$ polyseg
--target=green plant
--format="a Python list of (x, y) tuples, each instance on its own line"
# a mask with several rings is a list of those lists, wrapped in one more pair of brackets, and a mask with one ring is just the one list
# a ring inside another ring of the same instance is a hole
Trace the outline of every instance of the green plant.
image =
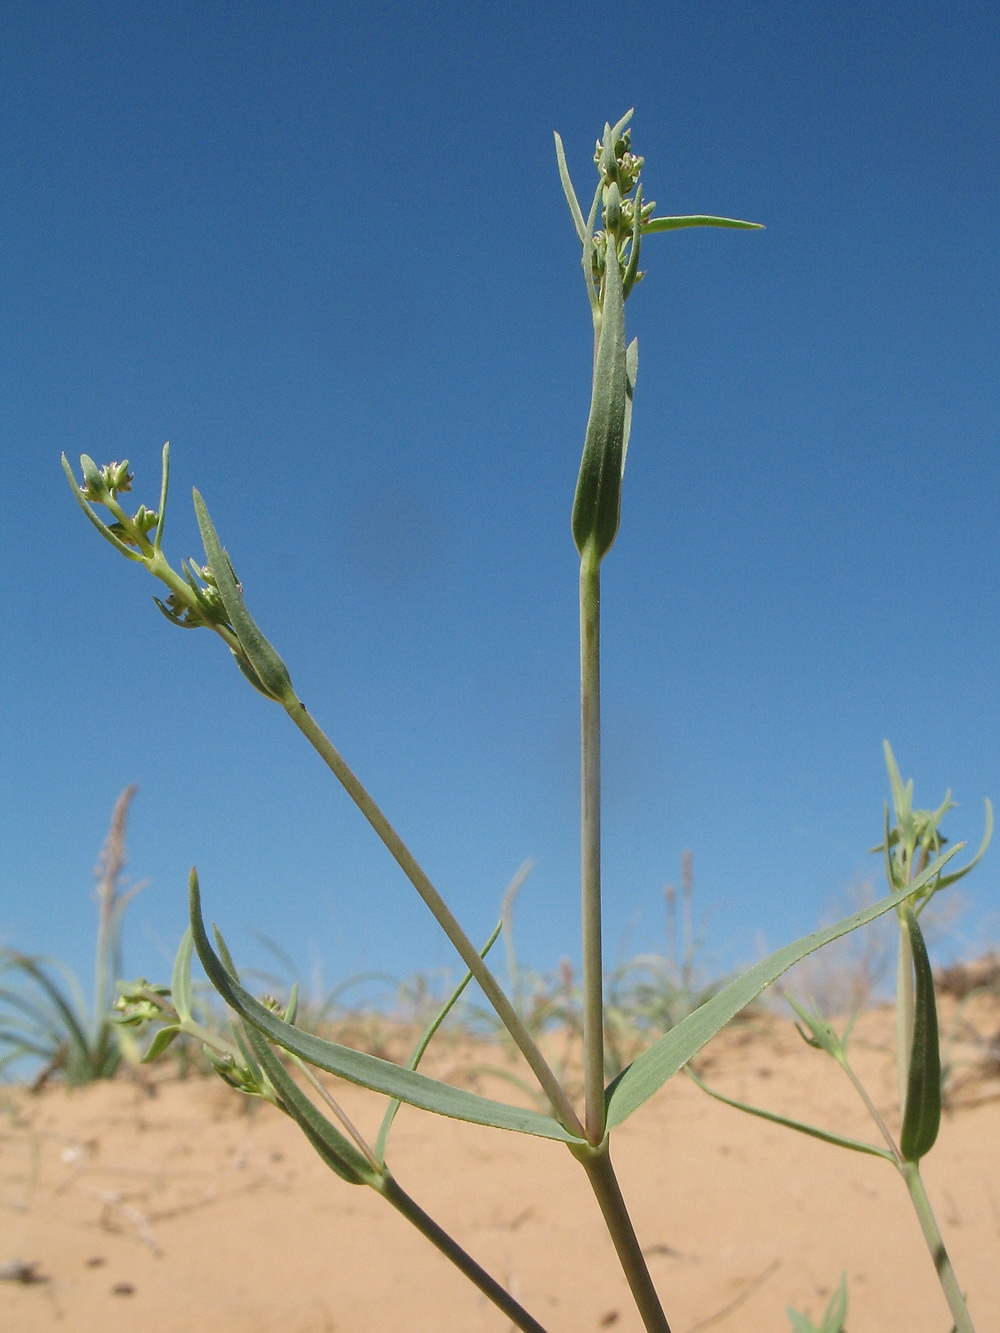
[[(974, 858), (962, 868), (926, 879), (918, 891), (896, 905), (897, 927), (896, 1054), (899, 1089), (900, 1127), (894, 1135), (851, 1066), (847, 1047), (857, 1011), (840, 1035), (814, 1005), (808, 1008), (790, 995), (786, 996), (799, 1021), (798, 1030), (809, 1045), (825, 1052), (841, 1066), (871, 1115), (885, 1146), (856, 1140), (739, 1102), (708, 1088), (692, 1071), (690, 1075), (700, 1087), (728, 1105), (844, 1148), (880, 1157), (894, 1165), (905, 1182), (954, 1322), (955, 1333), (975, 1333), (964, 1295), (953, 1268), (920, 1173), (920, 1163), (936, 1142), (941, 1120), (943, 1083), (934, 980), (919, 919), (937, 893), (965, 877), (983, 857), (993, 834), (992, 806), (987, 799), (985, 836)], [(883, 854), (890, 892), (897, 893), (914, 885), (947, 840), (940, 830), (941, 819), (953, 807), (949, 791), (936, 811), (913, 809), (913, 782), (903, 783), (888, 740), (883, 743), (896, 823), (891, 825), (888, 804), (885, 811), (885, 838), (873, 851)]]
[(128, 810), (138, 788), (128, 787), (117, 800), (96, 872), (98, 920), (93, 1001), (89, 1006), (75, 975), (57, 960), (8, 949), (0, 950), (0, 974), (7, 984), (0, 985), (0, 1069), (24, 1059), (42, 1062), (32, 1084), (37, 1088), (58, 1072), (73, 1086), (113, 1076), (129, 1044), (113, 1021), (114, 984), (121, 971), (121, 929), (124, 910), (143, 886), (139, 883), (123, 889), (121, 879), (125, 861), (125, 838)]
[(847, 1294), (846, 1275), (842, 1275), (841, 1281), (831, 1298), (818, 1326), (805, 1315), (788, 1307), (787, 1312), (792, 1323), (793, 1333), (844, 1333), (844, 1326), (846, 1318), (848, 1301)]
[[(625, 337), (625, 303), (641, 279), (640, 248), (648, 235), (694, 225), (750, 229), (759, 224), (708, 216), (654, 217), (639, 180), (644, 160), (632, 152), (627, 113), (614, 127), (606, 124), (594, 157), (599, 177), (586, 217), (574, 190), (559, 136), (555, 141), (559, 173), (578, 238), (594, 336), (592, 399), (572, 511), (571, 531), (579, 554), (582, 771), (581, 843), (583, 1106), (555, 1072), (515, 1001), (503, 991), (481, 950), (475, 946), (382, 811), (298, 697), (286, 666), (248, 612), (241, 586), (200, 494), (193, 495), (206, 563), (187, 560), (175, 571), (162, 551), (170, 450), (164, 446), (159, 506), (129, 514), (120, 500), (133, 486), (127, 461), (99, 468), (87, 455), (81, 459), (82, 487), (63, 458), (73, 492), (88, 518), (118, 553), (143, 566), (169, 589), (159, 608), (172, 623), (185, 628), (208, 627), (221, 637), (253, 688), (282, 707), (351, 797), (437, 921), (527, 1063), (546, 1108), (525, 1110), (423, 1076), (417, 1065), (440, 1020), (431, 1024), (405, 1068), (300, 1029), (294, 1003), (261, 1002), (242, 984), (218, 930), (213, 943), (204, 924), (198, 875), (192, 871), (189, 887), (191, 931), (181, 948), (171, 988), (172, 1018), (152, 1042), (154, 1054), (195, 1022), (187, 1003), (191, 949), (236, 1017), (231, 1042), (213, 1052), (223, 1076), (244, 1092), (268, 1099), (297, 1121), (325, 1162), (346, 1182), (372, 1188), (413, 1222), (522, 1330), (540, 1330), (538, 1322), (402, 1192), (385, 1159), (393, 1104), (400, 1101), (445, 1116), (547, 1139), (567, 1147), (586, 1174), (648, 1333), (670, 1332), (617, 1181), (610, 1150), (612, 1134), (731, 1019), (796, 962), (824, 944), (905, 903), (934, 883), (949, 855), (941, 856), (880, 902), (779, 950), (721, 988), (608, 1081), (601, 906), (600, 683), (600, 572), (616, 536), (638, 363), (637, 343)], [(319, 1069), (379, 1092), (391, 1099), (386, 1121), (375, 1145), (363, 1141), (312, 1072)], [(123, 1017), (137, 1022), (165, 1015), (163, 989), (125, 996)], [(314, 1095), (308, 1095), (283, 1062), (290, 1059)]]

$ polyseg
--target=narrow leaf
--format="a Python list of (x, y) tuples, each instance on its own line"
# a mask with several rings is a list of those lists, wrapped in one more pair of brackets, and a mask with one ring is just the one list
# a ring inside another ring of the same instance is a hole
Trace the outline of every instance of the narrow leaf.
[[(450, 1012), (473, 979), (472, 973), (468, 970), (461, 981), (428, 1025), (418, 1041), (407, 1067), (411, 1070), (416, 1070), (431, 1041)], [(387, 1106), (375, 1145), (375, 1154), (380, 1161), (384, 1161), (387, 1138), (393, 1122), (401, 1104), (398, 1098), (393, 1098)], [(502, 917), (480, 952), (480, 957), (484, 960), (501, 933), (504, 922)]]
[(729, 1097), (709, 1087), (688, 1067), (686, 1072), (695, 1084), (710, 1096), (723, 1103), (746, 1113), (772, 1122), (831, 1144), (863, 1153), (882, 1157), (891, 1162), (895, 1160), (890, 1152), (875, 1145), (833, 1133), (787, 1117), (758, 1108)]
[(196, 489), (194, 495), (194, 506), (207, 558), (229, 620), (250, 664), (259, 678), (263, 691), (279, 702), (293, 702), (294, 694), (287, 669), (278, 654), (249, 615), (227, 554), (222, 547), (203, 500)]
[(914, 1020), (905, 1112), (900, 1140), (900, 1148), (905, 1161), (916, 1162), (932, 1148), (939, 1132), (942, 1106), (940, 1050), (933, 977), (924, 939), (917, 919), (911, 908), (907, 906), (904, 913), (912, 951), (915, 978), (914, 1007)]
[(791, 1321), (793, 1333), (820, 1333), (815, 1324), (806, 1316), (790, 1307), (786, 1307), (786, 1311)]
[(581, 243), (585, 243), (587, 236), (586, 225), (570, 175), (566, 161), (562, 140), (558, 133), (554, 131), (554, 136), (558, 167), (562, 187)]
[(824, 945), (875, 919), (921, 891), (955, 853), (956, 847), (935, 862), (903, 889), (825, 929), (785, 946), (739, 976), (662, 1037), (623, 1071), (610, 1086), (607, 1093), (608, 1127), (612, 1128), (621, 1123), (650, 1097), (740, 1011), (794, 964)]
[(171, 998), (174, 1007), (181, 1021), (190, 1021), (193, 1016), (192, 1008), (193, 1002), (191, 979), (191, 963), (193, 951), (193, 938), (190, 927), (184, 933), (174, 961), (171, 980)]
[(162, 1028), (156, 1033), (148, 1049), (142, 1057), (141, 1063), (146, 1064), (154, 1061), (165, 1052), (182, 1030), (176, 1023)]
[(280, 1097), (287, 1112), (307, 1134), (314, 1146), (330, 1167), (343, 1179), (352, 1184), (375, 1184), (380, 1177), (357, 1149), (320, 1111), (298, 1086), (262, 1036), (249, 1024), (245, 1029), (245, 1034), (261, 1067)]
[(573, 536), (580, 555), (592, 543), (599, 559), (611, 548), (619, 527), (627, 388), (624, 301), (620, 268), (612, 244), (605, 265), (604, 296), (593, 378), (592, 400), (572, 515)]
[(569, 1143), (582, 1142), (551, 1117), (540, 1112), (509, 1106), (451, 1086), (373, 1056), (308, 1034), (286, 1023), (260, 1003), (233, 979), (211, 947), (202, 918), (197, 876), (193, 871), (190, 880), (190, 914), (195, 946), (208, 977), (230, 1007), (278, 1045), (316, 1067), (428, 1111), (458, 1119)]
[(820, 1333), (843, 1333), (844, 1323), (846, 1319), (848, 1306), (848, 1299), (846, 1275), (842, 1273), (841, 1280), (828, 1305), (822, 1321)]
[(692, 227), (710, 226), (743, 229), (764, 229), (764, 224), (728, 218), (705, 215), (692, 215), (652, 218), (642, 224), (642, 234), (648, 234)]
[(626, 401), (621, 463), (622, 478), (624, 474), (631, 428), (633, 399), (637, 375), (638, 355), (638, 342), (635, 337), (626, 349)]

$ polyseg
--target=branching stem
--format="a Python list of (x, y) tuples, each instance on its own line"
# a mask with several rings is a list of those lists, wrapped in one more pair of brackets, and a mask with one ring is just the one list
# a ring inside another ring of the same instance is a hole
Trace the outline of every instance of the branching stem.
[(573, 1134), (584, 1137), (584, 1129), (564, 1089), (514, 1007), (443, 899), (379, 807), (302, 703), (294, 697), (286, 706), (287, 712), (340, 782), (419, 894), (473, 976), (521, 1051), (562, 1124)]

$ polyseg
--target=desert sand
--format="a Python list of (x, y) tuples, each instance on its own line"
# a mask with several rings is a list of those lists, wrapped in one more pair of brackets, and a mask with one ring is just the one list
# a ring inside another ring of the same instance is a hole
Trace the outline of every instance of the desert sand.
[[(0, 1327), (7, 1333), (355, 1333), (506, 1333), (508, 1322), (374, 1192), (342, 1183), (320, 1162), (292, 1122), (266, 1104), (249, 1101), (215, 1079), (168, 1077), (169, 1066), (145, 1086), (127, 1077), (77, 1090), (0, 1088)], [(888, 1163), (806, 1138), (713, 1101), (680, 1074), (615, 1134), (612, 1154), (674, 1333), (782, 1333), (790, 1304), (817, 1320), (843, 1271), (849, 1280), (849, 1333), (947, 1333), (952, 1324), (902, 1182)], [(389, 1162), (399, 1182), (519, 1298), (551, 1333), (641, 1329), (584, 1176), (558, 1144), (447, 1121), (404, 1107), (390, 1139)], [(957, 1050), (960, 1063), (937, 1145), (925, 1162), (925, 1178), (980, 1333), (1000, 1328), (1000, 1077), (980, 1046)], [(788, 1021), (765, 1017), (721, 1033), (700, 1061), (702, 1075), (723, 1093), (869, 1140), (875, 1132), (850, 1084), (828, 1058), (806, 1046)], [(864, 1014), (852, 1043), (857, 1068), (891, 1124), (898, 1116), (889, 1013)], [(495, 1048), (469, 1049), (444, 1042), (429, 1072), (458, 1079), (466, 1060), (497, 1067), (507, 1058)], [(377, 1098), (341, 1083), (335, 1093), (365, 1132), (374, 1135), (381, 1114)], [(510, 1085), (480, 1073), (477, 1086), (492, 1096), (517, 1097)], [(986, 1039), (1000, 1030), (1000, 1010), (985, 1008), (977, 1020)]]

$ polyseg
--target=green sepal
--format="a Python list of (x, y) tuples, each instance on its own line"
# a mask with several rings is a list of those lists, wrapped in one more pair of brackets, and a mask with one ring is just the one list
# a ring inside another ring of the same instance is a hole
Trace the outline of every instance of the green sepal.
[(417, 1107), (453, 1118), (573, 1144), (584, 1142), (570, 1133), (553, 1117), (534, 1110), (513, 1107), (449, 1085), (368, 1054), (320, 1038), (291, 1026), (257, 1001), (233, 977), (211, 947), (202, 919), (197, 874), (192, 871), (190, 879), (190, 916), (195, 948), (210, 980), (227, 1004), (269, 1039), (311, 1065)]
[(321, 1157), (334, 1172), (351, 1185), (376, 1184), (380, 1178), (371, 1165), (348, 1139), (336, 1129), (301, 1090), (259, 1032), (249, 1025), (244, 1028), (244, 1034), (262, 1070), (279, 1096), (282, 1108), (297, 1122)]
[(195, 511), (210, 568), (227, 615), (249, 665), (259, 678), (254, 682), (249, 672), (243, 671), (261, 692), (284, 704), (292, 703), (295, 699), (288, 671), (280, 657), (248, 613), (228, 556), (222, 547), (201, 495), (196, 489), (193, 494)]
[(940, 1049), (933, 976), (922, 932), (914, 912), (908, 905), (903, 912), (910, 940), (915, 976), (913, 1035), (909, 1065), (906, 1104), (900, 1140), (900, 1149), (904, 1160), (916, 1163), (933, 1147), (939, 1133), (942, 1105)]
[(729, 1097), (709, 1087), (687, 1066), (686, 1073), (699, 1088), (713, 1098), (736, 1109), (834, 1145), (871, 1155), (880, 1156), (891, 1162), (895, 1162), (895, 1158), (888, 1150), (866, 1142), (830, 1132), (797, 1120), (759, 1108)]
[(154, 595), (153, 600), (160, 612), (175, 626), (186, 629), (196, 629), (204, 626), (204, 622), (197, 622), (185, 621), (177, 614), (168, 608), (162, 600)]
[(764, 229), (764, 224), (729, 218), (706, 215), (689, 215), (652, 218), (642, 223), (641, 230), (643, 235), (674, 230), (683, 228), (708, 226), (744, 229)]
[(191, 963), (193, 951), (193, 936), (189, 926), (181, 939), (173, 965), (171, 981), (171, 1000), (180, 1020), (184, 1022), (193, 1020), (193, 998), (191, 980)]
[(172, 1024), (158, 1030), (145, 1053), (142, 1057), (140, 1063), (145, 1064), (153, 1062), (167, 1050), (177, 1036), (181, 1034), (183, 1028), (178, 1024)]
[(644, 1103), (739, 1012), (793, 965), (827, 943), (849, 933), (902, 903), (923, 889), (957, 851), (957, 846), (935, 862), (903, 889), (825, 929), (794, 942), (775, 952), (735, 979), (656, 1042), (623, 1071), (609, 1086), (606, 1096), (608, 1129), (619, 1125)]
[(592, 400), (572, 515), (572, 532), (581, 557), (589, 546), (599, 561), (611, 547), (619, 527), (626, 410), (628, 394), (627, 384), (624, 303), (621, 273), (616, 256), (611, 253), (605, 266), (604, 295), (593, 377)]

